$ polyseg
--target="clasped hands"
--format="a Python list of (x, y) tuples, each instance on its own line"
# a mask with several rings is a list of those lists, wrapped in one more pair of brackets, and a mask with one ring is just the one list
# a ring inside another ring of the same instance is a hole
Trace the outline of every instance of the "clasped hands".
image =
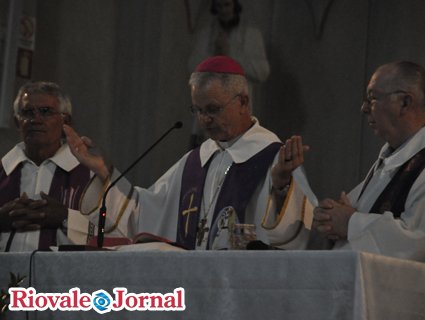
[(32, 231), (42, 229), (54, 229), (62, 227), (62, 222), (67, 218), (68, 210), (63, 204), (42, 192), (40, 193), (42, 200), (37, 200), (29, 199), (25, 193), (20, 197), (5, 204), (0, 209), (0, 232), (8, 232), (15, 230), (19, 232)]
[(319, 204), (319, 206), (314, 209), (314, 214), (312, 228), (330, 240), (347, 239), (349, 220), (356, 209), (351, 204), (345, 192), (342, 192), (339, 200), (328, 199), (322, 200)]

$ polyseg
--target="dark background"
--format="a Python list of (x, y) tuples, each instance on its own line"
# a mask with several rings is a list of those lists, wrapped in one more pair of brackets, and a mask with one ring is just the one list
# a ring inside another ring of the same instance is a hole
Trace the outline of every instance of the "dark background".
[[(190, 103), (187, 61), (195, 36), (189, 25), (190, 21), (195, 31), (212, 18), (209, 12), (209, 0), (26, 0), (22, 10), (36, 17), (37, 25), (35, 49), (32, 64), (32, 79), (57, 81), (71, 96), (74, 107), (74, 126), (80, 133), (91, 137), (100, 145), (108, 159), (122, 170), (178, 119), (185, 123), (183, 129), (176, 131), (151, 153), (129, 176), (131, 181), (147, 188), (170, 166), (188, 150), (192, 118), (187, 107)], [(254, 110), (262, 125), (274, 131), (283, 139), (293, 134), (301, 134), (311, 149), (306, 158), (305, 166), (314, 191), (321, 198), (325, 196), (337, 197), (342, 189), (348, 191), (361, 180), (374, 160), (383, 142), (373, 135), (360, 113), (361, 101), (369, 78), (376, 66), (396, 60), (406, 59), (425, 64), (425, 0), (241, 0), (243, 7), (242, 18), (257, 26), (263, 33), (272, 72), (267, 82), (255, 86)], [(12, 122), (11, 127), (0, 129), (0, 153), (5, 154), (18, 140)]]

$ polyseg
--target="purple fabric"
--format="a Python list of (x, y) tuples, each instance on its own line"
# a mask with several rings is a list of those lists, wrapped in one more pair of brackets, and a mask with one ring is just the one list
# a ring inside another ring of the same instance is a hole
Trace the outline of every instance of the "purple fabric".
[(84, 189), (90, 178), (90, 173), (89, 169), (84, 166), (80, 164), (68, 173), (59, 167), (56, 168), (49, 192), (49, 195), (58, 200), (69, 208), (77, 210), (79, 209), (79, 202)]
[(209, 166), (212, 158), (208, 162), (204, 167), (202, 167), (199, 154), (200, 150), (200, 146), (190, 153), (186, 161), (182, 179), (182, 184), (180, 198), (177, 237), (176, 242), (180, 245), (188, 249), (194, 249), (196, 241), (197, 229), (199, 218), (199, 214), (205, 181)]
[(372, 213), (379, 213), (381, 214), (386, 211), (392, 212), (395, 218), (399, 218), (401, 214), (405, 209), (405, 204), (409, 191), (419, 175), (425, 169), (425, 149), (423, 149), (402, 165), (386, 187), (377, 199), (370, 211)]
[[(90, 178), (90, 172), (87, 168), (80, 164), (68, 173), (60, 167), (56, 167), (56, 168), (48, 195), (54, 198), (69, 208), (79, 210), (79, 202), (84, 188)], [(57, 229), (43, 229), (40, 231), (39, 244), (39, 250), (48, 251), (51, 245), (56, 245), (57, 241), (56, 237), (57, 233)]]
[[(79, 210), (79, 202), (84, 188), (90, 178), (90, 170), (80, 164), (68, 173), (59, 167), (56, 168), (49, 192), (49, 195), (64, 204), (69, 208)], [(21, 171), (22, 165), (20, 164), (8, 177), (1, 165), (0, 171), (0, 206), (20, 196), (20, 189)], [(56, 245), (56, 229), (43, 229), (40, 231), (39, 246), (39, 250), (49, 250), (49, 246)]]
[[(224, 182), (218, 197), (213, 216), (213, 221), (217, 218), (218, 212), (227, 206), (232, 206), (236, 211), (239, 221), (243, 223), (245, 219), (245, 209), (260, 182), (264, 180), (268, 169), (281, 146), (281, 143), (272, 143), (247, 161), (243, 163), (232, 165)], [(189, 249), (194, 249), (196, 245), (197, 224), (199, 220), (200, 208), (206, 176), (210, 162), (202, 169), (199, 154), (200, 147), (191, 152), (187, 159), (183, 173), (179, 213), (177, 239), (177, 243)], [(187, 209), (192, 209), (193, 213), (187, 214)], [(186, 235), (186, 231), (186, 222), (188, 226), (188, 231)], [(193, 194), (192, 203), (189, 202)]]
[(20, 195), (20, 188), (21, 170), (22, 165), (21, 163), (8, 177), (0, 161), (0, 207), (6, 203), (10, 201), (19, 197)]

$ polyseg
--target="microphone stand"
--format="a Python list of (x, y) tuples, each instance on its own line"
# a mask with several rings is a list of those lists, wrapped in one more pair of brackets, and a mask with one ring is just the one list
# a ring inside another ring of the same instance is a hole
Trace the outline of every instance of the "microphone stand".
[(182, 122), (178, 121), (170, 128), (141, 155), (109, 185), (104, 194), (102, 200), (102, 205), (99, 211), (98, 232), (97, 243), (98, 249), (103, 247), (105, 228), (106, 218), (107, 209), (106, 211), (106, 199), (107, 195), (113, 186), (126, 174), (142, 159), (160, 142), (174, 129), (178, 129), (182, 127)]
[(106, 218), (106, 198), (109, 191), (123, 176), (127, 173), (144, 157), (161, 141), (174, 129), (178, 129), (183, 126), (182, 122), (178, 121), (169, 129), (155, 142), (141, 155), (109, 185), (104, 194), (102, 200), (102, 205), (99, 211), (98, 234), (97, 243), (97, 247), (93, 246), (85, 245), (59, 245), (59, 251), (103, 251), (108, 249), (103, 248)]

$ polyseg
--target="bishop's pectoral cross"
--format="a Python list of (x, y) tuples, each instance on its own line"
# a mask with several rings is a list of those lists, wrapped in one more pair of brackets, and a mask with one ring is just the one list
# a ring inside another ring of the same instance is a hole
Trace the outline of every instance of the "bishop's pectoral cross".
[(201, 245), (203, 240), (204, 240), (205, 233), (209, 231), (209, 229), (210, 228), (206, 227), (207, 220), (205, 217), (201, 219), (200, 220), (198, 224), (197, 237), (197, 246), (199, 246)]

